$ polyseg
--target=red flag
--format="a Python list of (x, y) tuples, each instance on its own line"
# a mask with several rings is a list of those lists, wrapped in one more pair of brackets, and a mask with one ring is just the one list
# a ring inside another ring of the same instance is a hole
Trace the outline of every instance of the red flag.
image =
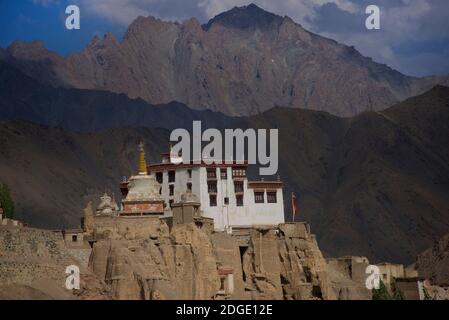
[(292, 191), (292, 222), (295, 222), (295, 219), (297, 207), (297, 203), (295, 194)]

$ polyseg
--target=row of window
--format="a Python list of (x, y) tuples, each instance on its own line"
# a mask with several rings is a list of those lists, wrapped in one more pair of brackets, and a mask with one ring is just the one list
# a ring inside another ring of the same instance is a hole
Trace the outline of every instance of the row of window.
[[(267, 192), (267, 203), (276, 203), (277, 201), (277, 193), (275, 192)], [(255, 203), (264, 203), (264, 192), (255, 192)], [(210, 194), (209, 197), (210, 202), (209, 206), (213, 207), (217, 206), (217, 198), (216, 194)], [(243, 194), (237, 194), (236, 197), (236, 205), (239, 206), (243, 206)], [(169, 188), (169, 196), (173, 196), (174, 194), (174, 185), (170, 185)], [(225, 196), (224, 200), (224, 204), (227, 205), (229, 204), (229, 198)], [(187, 183), (187, 189), (191, 191), (191, 183)], [(209, 193), (214, 192), (212, 193), (216, 193), (216, 190), (214, 191), (209, 190)], [(173, 201), (174, 200), (170, 200), (170, 205)]]
[[(171, 183), (175, 182), (175, 178), (176, 172), (173, 170), (169, 171), (168, 172), (168, 182)], [(156, 172), (156, 179), (161, 185), (163, 182), (163, 172)], [(192, 170), (190, 169), (187, 170), (188, 176), (188, 178), (191, 179), (192, 175)]]
[[(169, 196), (174, 196), (174, 186), (175, 185), (171, 184), (169, 186)], [(192, 191), (192, 182), (191, 184), (190, 182), (186, 184), (187, 188), (187, 190)], [(159, 194), (162, 194), (162, 186), (159, 191)]]
[[(277, 193), (275, 192), (267, 192), (267, 203), (277, 203)], [(255, 192), (255, 203), (264, 203), (264, 192)]]
[[(244, 186), (243, 181), (235, 181), (234, 183), (234, 187), (235, 193), (243, 193), (244, 191)], [(217, 193), (217, 182), (215, 181), (210, 181), (207, 183), (208, 187), (208, 193)]]
[[(277, 203), (277, 193), (275, 192), (267, 192), (267, 203)], [(264, 197), (264, 192), (256, 192), (254, 193), (255, 199), (255, 203), (263, 203), (265, 202)], [(214, 183), (210, 183), (209, 181), (208, 186), (208, 193), (217, 193), (217, 186), (216, 182)], [(238, 193), (243, 193), (243, 183), (237, 182), (236, 182), (234, 186), (235, 188), (235, 192)], [(172, 184), (170, 185), (169, 186), (169, 196), (174, 196), (174, 185)], [(192, 183), (187, 183), (187, 190), (193, 191), (192, 190)], [(243, 195), (241, 195), (237, 194), (236, 197), (243, 197)], [(160, 195), (162, 191), (162, 187), (159, 192), (160, 192)], [(229, 204), (226, 201), (225, 202), (225, 204)], [(212, 195), (210, 196), (214, 196), (216, 195)], [(227, 198), (224, 199), (226, 200)]]
[[(274, 191), (270, 192), (267, 192), (267, 203), (277, 203), (277, 193)], [(255, 203), (265, 203), (264, 197), (264, 191), (254, 192), (255, 199)], [(217, 182), (208, 182), (208, 193), (217, 193)], [(237, 180), (234, 184), (235, 192), (238, 193), (243, 193), (243, 182)], [(174, 186), (172, 183), (169, 187), (169, 196), (174, 196)], [(192, 191), (192, 183), (188, 182), (187, 185), (187, 190)], [(237, 194), (236, 197), (243, 197), (243, 195)], [(225, 204), (228, 204), (226, 200), (228, 198), (225, 198)], [(214, 195), (209, 195), (212, 197), (217, 197)], [(160, 193), (160, 195), (162, 191), (162, 187)]]
[[(234, 168), (233, 167), (232, 172), (233, 177), (246, 177), (246, 169), (242, 168)], [(207, 169), (207, 179), (216, 179), (217, 177), (216, 173), (216, 169)], [(168, 172), (168, 182), (171, 183), (175, 182), (176, 171), (172, 170)], [(227, 179), (227, 170), (226, 168), (222, 168), (221, 170), (220, 168), (220, 177), (223, 181)], [(163, 182), (163, 172), (156, 172), (156, 179), (161, 185)], [(188, 168), (187, 172), (188, 174), (188, 178), (191, 179), (192, 175), (192, 170)]]
[[(238, 193), (244, 193), (244, 185), (243, 181), (234, 181), (234, 188), (236, 195), (236, 202), (237, 206), (243, 206), (243, 195)], [(217, 181), (208, 181), (208, 193), (211, 193), (209, 198), (211, 207), (217, 206), (217, 200), (216, 196), (217, 190)], [(277, 203), (277, 196), (276, 192), (267, 192), (267, 203)], [(264, 192), (255, 192), (255, 203), (265, 203)], [(237, 176), (241, 176), (246, 174), (245, 169), (233, 169), (233, 175)], [(168, 174), (169, 178), (169, 182), (175, 182), (175, 171), (169, 171)], [(207, 174), (208, 178), (211, 178), (215, 177), (216, 170), (212, 169), (208, 169)], [(162, 184), (163, 174), (162, 172), (157, 172), (156, 177), (157, 181)], [(169, 196), (174, 196), (174, 185), (170, 183), (169, 188)], [(221, 169), (221, 178), (226, 180), (227, 176), (226, 169)], [(192, 190), (192, 183), (188, 182), (187, 185), (187, 190)], [(229, 199), (225, 196), (224, 201), (225, 205), (229, 204)], [(189, 178), (191, 178), (192, 170), (189, 169), (188, 172)], [(162, 187), (159, 192), (162, 193)]]
[[(242, 168), (233, 168), (232, 171), (232, 176), (235, 177), (246, 177), (246, 169)], [(211, 169), (207, 169), (207, 178), (210, 179), (215, 179), (217, 178), (216, 169), (214, 168), (209, 168)], [(227, 178), (227, 170), (226, 168), (222, 168), (221, 170), (220, 168), (220, 177), (222, 180), (226, 180)]]
[[(217, 196), (213, 194), (209, 195), (209, 206), (212, 207), (216, 207), (217, 205)], [(243, 195), (236, 195), (236, 206), (241, 207), (243, 206)], [(227, 205), (229, 204), (229, 199), (230, 198), (226, 197), (224, 199), (224, 204)]]
[[(277, 201), (277, 193), (275, 192), (267, 192), (267, 203), (276, 203)], [(264, 192), (255, 192), (255, 203), (264, 203)], [(210, 196), (209, 194), (210, 207), (216, 207), (217, 205), (217, 197), (215, 194), (211, 194)], [(236, 205), (239, 206), (243, 206), (243, 195), (241, 194), (237, 194), (236, 197)], [(224, 200), (224, 204), (227, 205), (229, 204), (229, 198), (225, 196)]]

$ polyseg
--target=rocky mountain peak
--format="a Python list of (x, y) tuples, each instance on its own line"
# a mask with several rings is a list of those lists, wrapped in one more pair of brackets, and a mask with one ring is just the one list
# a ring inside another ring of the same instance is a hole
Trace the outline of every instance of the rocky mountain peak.
[(186, 28), (194, 30), (201, 30), (201, 25), (199, 21), (195, 18), (190, 18), (182, 23), (182, 27), (183, 25), (185, 29)]
[(44, 45), (43, 41), (38, 40), (34, 41), (29, 41), (29, 42), (17, 40), (12, 43), (11, 44), (8, 48), (10, 50), (19, 50), (25, 47), (28, 49), (32, 49), (33, 48), (41, 50), (43, 49), (46, 50)]
[(88, 47), (92, 47), (97, 45), (102, 42), (101, 41), (100, 37), (96, 34), (95, 34), (90, 41), (88, 45)]
[(209, 30), (213, 25), (218, 24), (228, 27), (232, 27), (240, 29), (264, 29), (268, 28), (274, 24), (280, 24), (283, 18), (277, 15), (264, 10), (253, 3), (248, 5), (234, 8), (218, 15), (211, 19), (208, 23), (203, 26), (204, 30)]
[(107, 32), (102, 38), (97, 35), (94, 35), (87, 46), (85, 51), (87, 50), (91, 50), (95, 51), (100, 50), (107, 48), (113, 48), (119, 45), (120, 44), (116, 37), (110, 32)]
[(26, 59), (33, 59), (40, 56), (49, 54), (50, 51), (46, 49), (42, 41), (33, 41), (29, 42), (19, 41), (14, 41), (6, 50), (7, 53), (16, 57)]
[(152, 16), (142, 17), (144, 16), (139, 16), (130, 24), (123, 38), (126, 39), (137, 35), (141, 35), (150, 32), (155, 32), (156, 34), (176, 25), (175, 23), (167, 21), (162, 20)]
[(104, 40), (106, 41), (113, 42), (117, 42), (117, 40), (113, 33), (109, 32), (107, 32), (104, 36)]

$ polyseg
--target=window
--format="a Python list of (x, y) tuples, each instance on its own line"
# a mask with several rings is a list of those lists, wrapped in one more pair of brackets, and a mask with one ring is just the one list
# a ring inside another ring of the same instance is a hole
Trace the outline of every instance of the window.
[[(241, 263), (242, 267), (243, 265), (244, 256), (247, 251), (248, 247), (246, 246), (239, 246), (240, 256)], [(246, 275), (244, 270), (242, 270), (242, 273), (243, 281), (246, 282)]]
[(270, 203), (277, 203), (277, 193), (275, 192), (267, 192), (267, 202)]
[(175, 182), (175, 171), (170, 171), (168, 172), (169, 176), (169, 182)]
[(220, 175), (222, 180), (226, 180), (227, 178), (227, 169), (220, 169)]
[(264, 203), (264, 192), (255, 192), (255, 203)]
[(220, 275), (220, 288), (218, 292), (220, 294), (232, 294), (234, 291), (234, 277), (232, 273), (228, 273), (230, 274)]
[(174, 194), (174, 185), (169, 185), (169, 196), (173, 196)]
[(187, 170), (188, 174), (188, 178), (191, 179), (192, 177), (192, 170), (190, 169)]
[(240, 193), (244, 191), (243, 188), (243, 181), (235, 181), (234, 184), (234, 189), (236, 193)]
[(233, 177), (245, 177), (246, 175), (246, 169), (244, 168), (233, 168), (232, 171)]
[(163, 173), (161, 172), (157, 172), (156, 175), (156, 179), (158, 183), (162, 184), (163, 182)]
[(207, 169), (207, 178), (210, 179), (216, 179), (216, 170), (215, 168), (213, 169)]
[(208, 182), (208, 192), (211, 193), (216, 193), (217, 191), (217, 183), (215, 182)]
[(211, 195), (209, 196), (210, 204), (209, 203), (210, 207), (216, 207), (217, 205), (217, 200), (216, 195)]
[(172, 198), (170, 201), (169, 199), (169, 205), (171, 209), (174, 203), (174, 201)]
[(223, 293), (225, 293), (225, 282), (226, 278), (225, 276), (221, 276), (220, 279), (220, 287), (219, 291)]
[(162, 187), (160, 187), (159, 192), (160, 196), (162, 193)]
[(240, 207), (243, 206), (243, 195), (236, 195), (236, 205)]
[(224, 203), (225, 205), (229, 205), (229, 198), (227, 197), (224, 198)]
[(192, 183), (187, 183), (187, 190), (192, 191)]
[(77, 235), (72, 235), (72, 242), (77, 242)]

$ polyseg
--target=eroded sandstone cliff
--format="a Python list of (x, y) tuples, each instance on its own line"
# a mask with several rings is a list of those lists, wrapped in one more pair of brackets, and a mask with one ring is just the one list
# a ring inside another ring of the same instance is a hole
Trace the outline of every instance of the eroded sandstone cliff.
[[(361, 292), (358, 284), (347, 277), (343, 280), (335, 276), (336, 269), (327, 264), (308, 225), (304, 223), (292, 223), (275, 226), (258, 226), (246, 229), (236, 229), (231, 233), (214, 231), (211, 221), (202, 218), (194, 223), (172, 225), (172, 221), (155, 217), (96, 217), (91, 228), (84, 235), (84, 242), (76, 244), (63, 237), (64, 233), (21, 227), (0, 227), (0, 299), (218, 299), (335, 299), (339, 298), (354, 299), (369, 299), (369, 292)], [(81, 273), (80, 289), (71, 291), (66, 289), (66, 266), (78, 265)], [(342, 296), (342, 289), (348, 294)]]
[[(46, 230), (8, 226), (0, 226), (0, 300), (7, 299), (97, 299), (109, 299), (110, 296), (105, 285), (77, 259), (73, 256), (71, 250), (66, 245), (60, 233)], [(72, 265), (80, 266), (80, 289), (72, 291), (65, 287), (67, 277), (66, 268)]]
[(338, 290), (330, 279), (328, 266), (319, 249), (314, 236), (310, 232), (308, 225), (303, 223), (285, 224), (275, 227), (256, 227), (245, 230), (236, 230), (231, 234), (213, 231), (210, 225), (202, 223), (179, 224), (169, 228), (165, 222), (156, 218), (115, 219), (107, 218), (102, 220), (91, 236), (94, 241), (90, 264), (94, 273), (109, 285), (113, 296), (118, 299), (336, 299)]

